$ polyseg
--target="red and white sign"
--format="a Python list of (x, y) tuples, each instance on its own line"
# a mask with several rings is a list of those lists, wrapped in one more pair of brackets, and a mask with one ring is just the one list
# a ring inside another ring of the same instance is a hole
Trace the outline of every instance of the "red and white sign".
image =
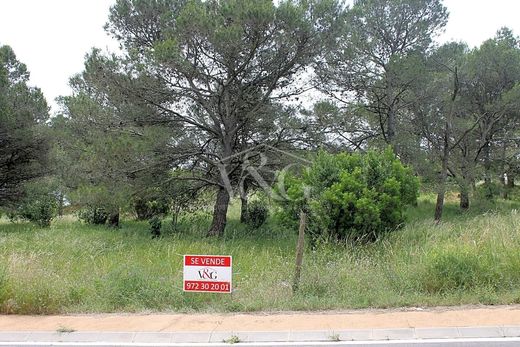
[(187, 292), (201, 292), (228, 293), (232, 292), (232, 256), (202, 255), (184, 255), (183, 290)]

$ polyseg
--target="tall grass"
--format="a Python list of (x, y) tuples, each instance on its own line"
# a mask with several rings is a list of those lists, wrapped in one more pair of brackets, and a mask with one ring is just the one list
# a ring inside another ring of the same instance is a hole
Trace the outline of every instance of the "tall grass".
[[(114, 230), (82, 224), (68, 217), (55, 221), (49, 229), (41, 229), (27, 223), (10, 223), (0, 220), (0, 313), (37, 314), (95, 312), (149, 312), (153, 311), (208, 312), (334, 309), (374, 307), (449, 305), (478, 303), (503, 304), (520, 302), (520, 222), (519, 203), (508, 201), (478, 204), (466, 213), (459, 212), (455, 201), (448, 199), (444, 222), (437, 226), (432, 223), (433, 196), (422, 196), (417, 207), (410, 209), (407, 225), (372, 244), (363, 245), (324, 243), (317, 250), (306, 249), (301, 285), (298, 293), (293, 295), (290, 288), (294, 264), (296, 232), (278, 225), (273, 218), (258, 230), (249, 229), (238, 222), (238, 207), (232, 207), (225, 237), (208, 239), (204, 235), (210, 220), (207, 214), (194, 214), (181, 219), (179, 226), (160, 239), (152, 239), (146, 222), (124, 221), (120, 230)], [(232, 294), (182, 293), (182, 254), (232, 254), (234, 262), (234, 287), (236, 291)]]

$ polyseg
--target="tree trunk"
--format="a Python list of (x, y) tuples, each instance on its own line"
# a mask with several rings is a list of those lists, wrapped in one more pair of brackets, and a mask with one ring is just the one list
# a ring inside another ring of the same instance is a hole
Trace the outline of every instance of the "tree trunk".
[(395, 147), (395, 113), (393, 109), (394, 108), (390, 109), (388, 113), (387, 128), (387, 135), (388, 141), (392, 146), (395, 152), (396, 148)]
[(445, 193), (448, 170), (449, 146), (449, 130), (450, 128), (448, 120), (445, 124), (443, 144), (443, 153), (442, 158), (441, 171), (439, 177), (439, 184), (436, 203), (434, 219), (437, 224), (439, 223), (442, 217), (444, 202)]
[(469, 207), (470, 202), (469, 201), (469, 192), (466, 186), (465, 188), (461, 189), (460, 194), (460, 203), (459, 205), (462, 210), (467, 210)]
[(460, 200), (459, 205), (460, 209), (465, 210), (469, 209), (470, 202), (469, 193), (472, 186), (473, 182), (472, 176), (468, 166), (466, 158), (462, 158), (461, 175), (461, 180), (459, 180), (460, 194)]
[(439, 186), (436, 204), (434, 219), (437, 224), (439, 223), (442, 217), (446, 187), (446, 183), (448, 174), (448, 164), (450, 153), (450, 144), (451, 126), (455, 103), (458, 92), (458, 81), (457, 68), (455, 68), (454, 73), (454, 79), (453, 92), (451, 98), (450, 108), (447, 114), (444, 126), (443, 147), (442, 159)]
[(64, 208), (64, 195), (61, 191), (58, 196), (58, 216), (63, 216)]
[(246, 223), (248, 219), (248, 197), (246, 196), (242, 196), (240, 197), (241, 201), (241, 207), (240, 222), (242, 223)]
[(508, 195), (509, 191), (508, 185), (506, 181), (506, 175), (504, 171), (502, 169), (500, 177), (501, 188), (502, 198), (504, 199), (508, 199)]
[(462, 158), (461, 175), (461, 180), (459, 180), (460, 194), (460, 198), (459, 205), (460, 209), (465, 210), (469, 209), (470, 202), (469, 193), (473, 183), (472, 174), (468, 166), (468, 162), (466, 158)]
[(506, 173), (506, 159), (507, 145), (505, 141), (502, 141), (502, 148), (500, 162), (500, 171), (499, 169), (500, 175), (500, 181), (504, 189), (503, 190), (505, 193), (506, 189)]
[(508, 200), (509, 198), (509, 189), (507, 185), (505, 184), (503, 184), (502, 189), (502, 197), (503, 199)]
[[(443, 168), (441, 170), (440, 176), (440, 180), (438, 190), (436, 203), (434, 219), (437, 224), (441, 221), (443, 211), (447, 176), (447, 167), (445, 167), (444, 162), (443, 164)], [(443, 159), (443, 162), (448, 161), (444, 159)]]
[(120, 217), (119, 211), (115, 211), (110, 214), (108, 218), (108, 226), (113, 228), (117, 228), (119, 227)]
[(491, 166), (490, 149), (490, 145), (488, 140), (486, 140), (487, 143), (483, 149), (484, 159), (484, 178), (485, 196), (488, 200), (493, 198), (493, 193), (491, 183), (492, 185), (491, 176)]
[[(395, 72), (391, 69), (386, 71), (386, 84), (385, 88), (386, 94), (386, 105), (387, 109), (385, 113), (386, 113), (386, 139), (387, 143), (391, 145), (394, 153), (397, 153), (396, 148), (395, 140), (396, 126), (396, 104), (396, 99), (394, 87), (394, 82)], [(385, 129), (382, 129), (384, 134)]]
[(230, 198), (228, 191), (224, 188), (220, 188), (217, 194), (216, 200), (214, 208), (212, 224), (207, 234), (209, 236), (222, 236), (227, 222), (227, 212), (229, 204)]
[(502, 141), (502, 148), (500, 164), (500, 180), (502, 187), (501, 192), (502, 190), (502, 198), (504, 199), (508, 199), (509, 188), (508, 188), (506, 180), (506, 159), (507, 145), (506, 141)]
[(179, 206), (177, 204), (176, 206), (172, 208), (172, 227), (174, 231), (177, 230), (178, 222), (178, 218), (181, 210)]
[(508, 188), (514, 188), (515, 184), (515, 175), (513, 173), (509, 173), (507, 176), (507, 184)]

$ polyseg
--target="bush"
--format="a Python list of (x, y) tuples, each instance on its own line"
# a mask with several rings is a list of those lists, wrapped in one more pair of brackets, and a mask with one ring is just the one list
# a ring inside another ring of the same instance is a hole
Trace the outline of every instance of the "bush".
[(154, 238), (160, 237), (162, 224), (161, 219), (157, 216), (153, 216), (149, 221), (150, 227), (150, 231), (152, 235), (153, 239)]
[(78, 218), (88, 224), (101, 225), (105, 224), (109, 216), (107, 211), (103, 208), (91, 206), (87, 206), (87, 207), (79, 211)]
[(405, 167), (395, 156), (391, 150), (387, 150), (381, 153), (370, 151), (365, 154), (352, 154), (342, 153), (334, 155), (320, 152), (311, 166), (299, 176), (285, 172), (279, 176), (278, 193), (284, 195), (285, 199), (281, 202), (282, 212), (289, 220), (296, 221), (300, 210), (305, 209), (309, 215), (308, 229), (314, 241), (320, 238), (344, 239), (372, 241), (378, 238), (382, 233), (394, 230), (403, 225), (405, 205), (415, 204), (418, 196), (419, 182), (410, 169)]
[(56, 201), (51, 198), (41, 199), (35, 200), (28, 204), (24, 206), (21, 213), (21, 217), (34, 223), (41, 227), (49, 227), (53, 218), (55, 217), (56, 213)]
[(11, 219), (16, 219), (21, 218), (27, 220), (36, 224), (40, 227), (49, 227), (53, 218), (56, 216), (57, 208), (58, 204), (56, 194), (54, 193), (52, 184), (46, 180), (42, 180), (28, 185), (25, 190), (25, 195), (23, 199), (16, 208), (9, 213)]
[(252, 201), (248, 206), (247, 211), (247, 215), (246, 224), (255, 229), (259, 228), (260, 226), (264, 224), (268, 217), (268, 209), (263, 202), (259, 201)]
[(134, 209), (138, 220), (148, 220), (155, 216), (159, 216), (167, 214), (169, 207), (167, 201), (164, 199), (150, 199), (136, 198), (134, 204)]
[(501, 183), (493, 182), (492, 181), (489, 185), (485, 183), (477, 185), (476, 190), (476, 195), (477, 199), (482, 200), (489, 200), (489, 197), (494, 198), (500, 196), (503, 192), (505, 188)]

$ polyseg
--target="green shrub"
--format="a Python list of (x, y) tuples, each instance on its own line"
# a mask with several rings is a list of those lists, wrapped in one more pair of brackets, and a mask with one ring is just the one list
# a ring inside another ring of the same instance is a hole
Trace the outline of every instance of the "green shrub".
[(36, 224), (41, 227), (49, 227), (53, 218), (55, 217), (56, 213), (56, 206), (55, 201), (51, 198), (46, 199), (42, 199), (36, 200), (27, 205), (22, 212), (22, 217)]
[(260, 226), (264, 224), (268, 217), (268, 207), (263, 202), (255, 200), (248, 205), (247, 211), (247, 215), (246, 224), (255, 229), (259, 228)]
[(480, 200), (488, 200), (490, 196), (491, 197), (493, 198), (498, 197), (503, 193), (504, 189), (505, 189), (501, 183), (493, 182), (492, 182), (488, 184), (485, 183), (481, 184), (476, 187), (476, 197)]
[(21, 202), (9, 213), (10, 219), (16, 219), (21, 218), (32, 222), (36, 224), (40, 227), (49, 227), (53, 218), (56, 216), (58, 203), (56, 195), (51, 181), (46, 180), (42, 180), (29, 184), (25, 189), (25, 195)]
[(405, 205), (415, 204), (418, 194), (419, 182), (410, 169), (404, 166), (389, 149), (381, 153), (370, 151), (364, 154), (352, 154), (342, 153), (334, 155), (320, 152), (311, 166), (299, 177), (286, 172), (279, 176), (278, 193), (285, 193), (285, 199), (281, 202), (282, 212), (288, 219), (297, 220), (300, 209), (305, 209), (309, 215), (309, 231), (313, 239), (326, 238), (373, 241), (383, 233), (394, 230), (403, 225)]
[(167, 202), (163, 199), (150, 199), (136, 198), (134, 204), (134, 210), (137, 216), (137, 220), (148, 220), (155, 216), (159, 216), (167, 214), (169, 207)]
[(520, 201), (520, 188), (519, 186), (516, 186), (512, 187), (506, 187), (507, 197), (509, 200), (513, 200)]
[(152, 235), (153, 239), (154, 238), (160, 237), (162, 224), (161, 219), (157, 216), (153, 216), (149, 221), (150, 227), (150, 231)]
[(109, 216), (108, 212), (103, 208), (91, 206), (87, 206), (87, 207), (79, 211), (78, 218), (88, 224), (101, 225), (105, 224)]

